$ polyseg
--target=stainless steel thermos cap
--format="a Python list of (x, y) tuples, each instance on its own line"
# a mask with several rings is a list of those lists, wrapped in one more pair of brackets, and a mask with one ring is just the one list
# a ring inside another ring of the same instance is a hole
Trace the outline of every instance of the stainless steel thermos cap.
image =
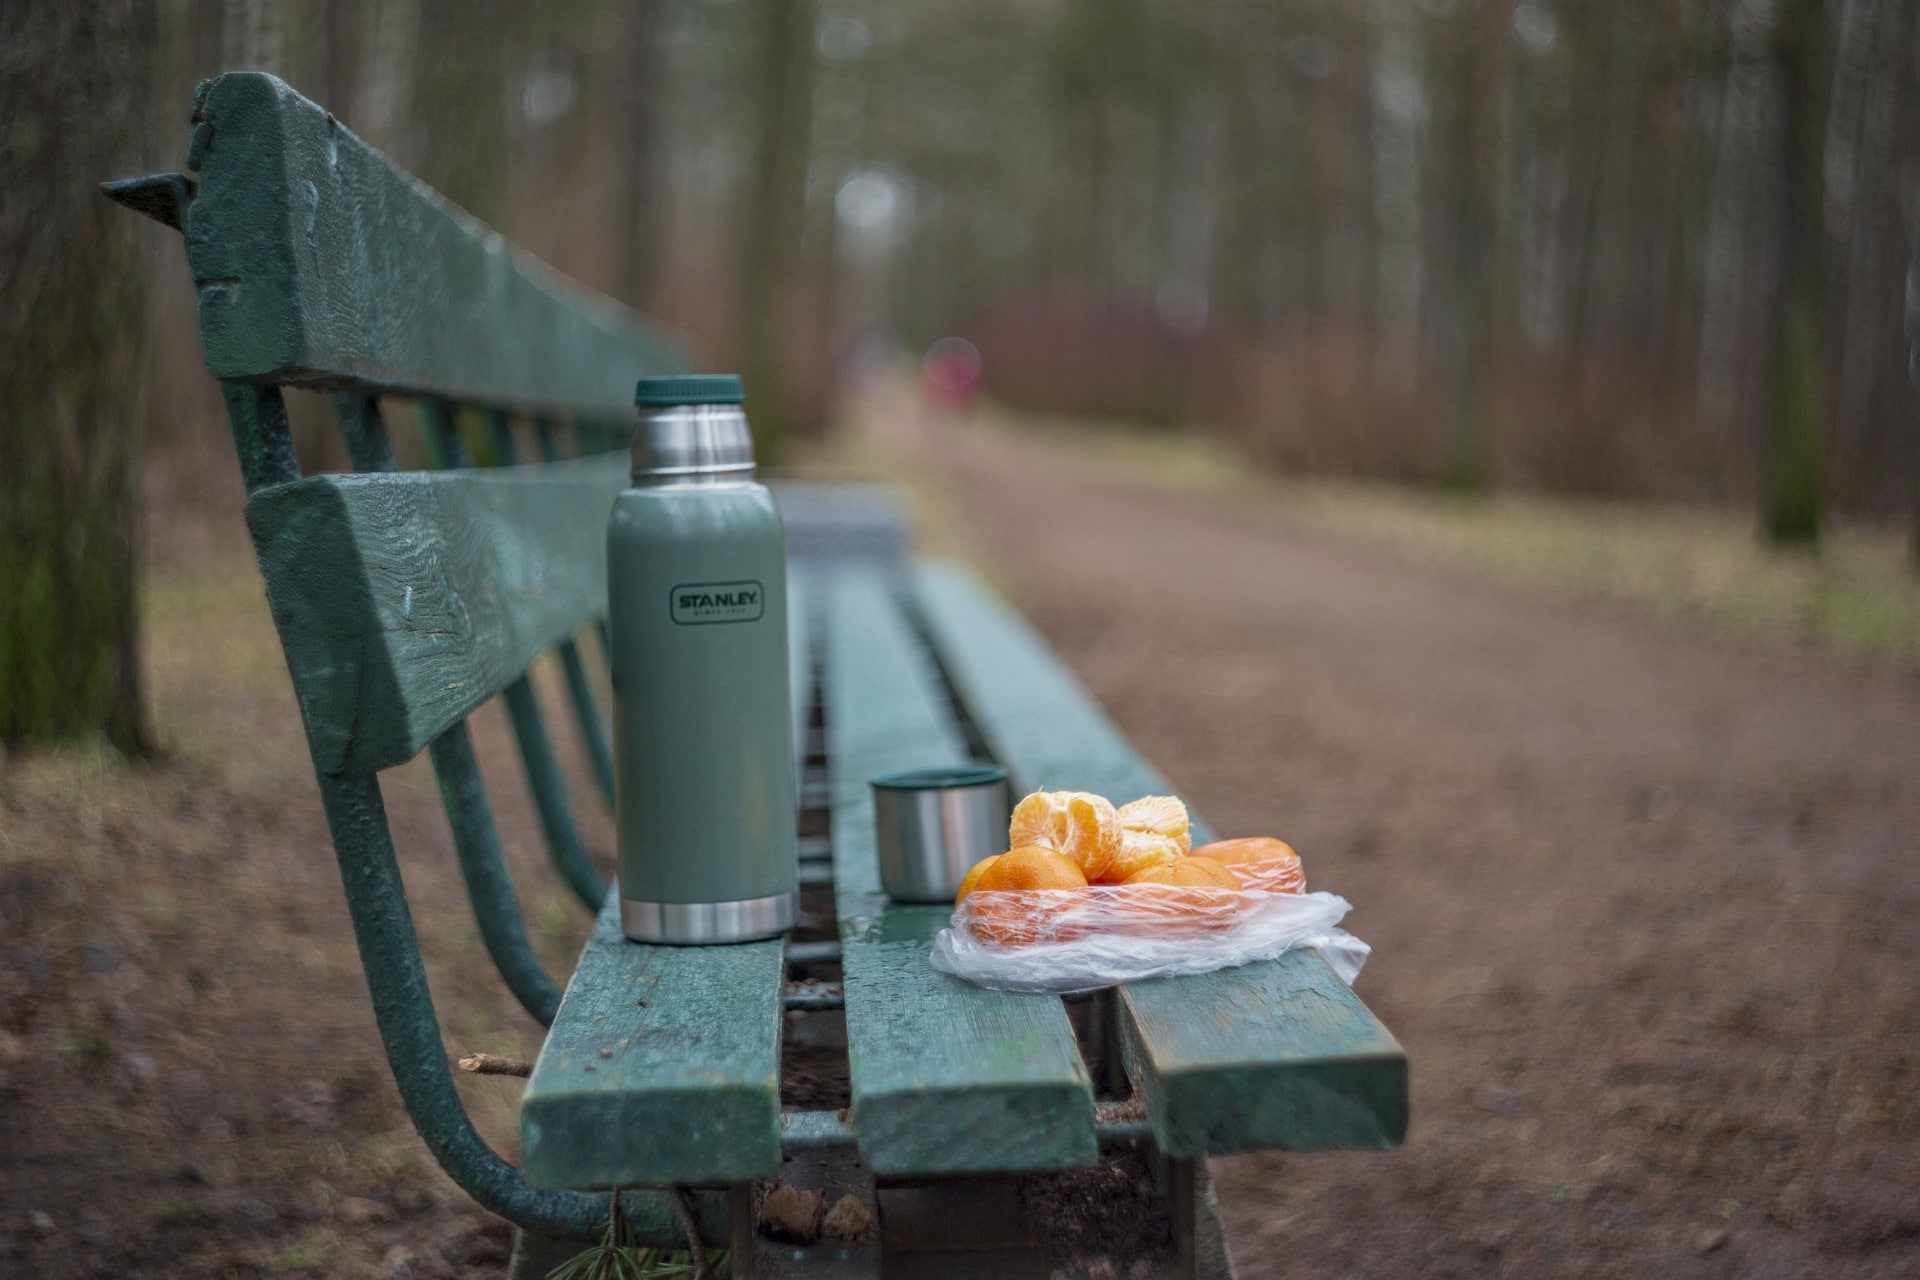
[(871, 778), (881, 879), (888, 896), (903, 902), (950, 902), (967, 871), (979, 860), (1005, 851), (1011, 810), (1006, 770), (992, 764), (927, 768), (884, 774)]

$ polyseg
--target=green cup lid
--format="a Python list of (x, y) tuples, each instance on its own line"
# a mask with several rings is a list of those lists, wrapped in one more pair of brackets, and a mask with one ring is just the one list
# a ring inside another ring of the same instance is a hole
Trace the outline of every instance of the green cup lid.
[(740, 377), (729, 374), (675, 375), (642, 377), (636, 382), (635, 405), (642, 408), (708, 404), (740, 404), (744, 400)]
[(869, 777), (870, 786), (881, 789), (919, 791), (970, 788), (1005, 782), (1008, 770), (996, 765), (975, 764), (956, 766), (939, 766), (891, 772)]

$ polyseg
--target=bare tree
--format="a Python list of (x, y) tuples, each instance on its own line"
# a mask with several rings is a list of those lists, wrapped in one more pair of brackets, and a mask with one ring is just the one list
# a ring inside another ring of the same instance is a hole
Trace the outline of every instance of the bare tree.
[(753, 160), (743, 207), (740, 246), (736, 258), (735, 307), (736, 361), (747, 386), (757, 454), (764, 464), (777, 460), (781, 444), (794, 426), (780, 334), (781, 312), (794, 276), (801, 219), (804, 215), (806, 135), (809, 120), (814, 38), (813, 0), (760, 0), (756, 8), (757, 47), (751, 79), (756, 93)]
[(1823, 24), (1820, 0), (1788, 0), (1774, 34), (1773, 59), (1777, 101), (1777, 274), (1769, 324), (1771, 398), (1763, 527), (1771, 541), (1783, 544), (1817, 543), (1824, 519), (1824, 369), (1826, 354), (1822, 330), (1823, 243), (1820, 189), (1821, 101), (1819, 45)]
[(0, 739), (12, 745), (102, 733), (124, 752), (147, 747), (136, 644), (137, 502), (135, 479), (143, 428), (144, 269), (138, 254), (139, 221), (99, 196), (97, 182), (124, 175), (142, 159), (156, 21), (151, 0), (69, 4), (56, 0), (15, 0), (0, 6), (0, 119), (7, 121), (7, 144), (0, 148), (0, 292), (6, 357), (0, 366), (0, 603)]
[(622, 151), (613, 170), (611, 200), (616, 231), (613, 282), (618, 296), (632, 306), (644, 306), (651, 286), (659, 233), (659, 202), (653, 193), (659, 182), (659, 140), (657, 133), (662, 87), (659, 74), (659, 37), (669, 0), (628, 0), (624, 8), (621, 71), (615, 90), (617, 124)]

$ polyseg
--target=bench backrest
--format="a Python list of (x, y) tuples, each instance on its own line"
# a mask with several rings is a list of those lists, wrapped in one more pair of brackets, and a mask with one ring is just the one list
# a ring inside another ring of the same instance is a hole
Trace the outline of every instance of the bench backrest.
[(318, 107), (269, 74), (234, 73), (206, 82), (196, 99), (188, 164), (199, 171), (201, 186), (183, 221), (209, 370), (223, 380), (432, 397), (496, 410), (631, 424), (635, 376), (680, 367), (684, 359), (667, 330), (547, 269), (398, 167)]
[(318, 768), (327, 772), (372, 772), (409, 759), (524, 674), (535, 661), (606, 611), (605, 514), (626, 482), (627, 460), (615, 454), (541, 466), (455, 472), (320, 476), (261, 490), (249, 500), (247, 514)]
[[(248, 494), (247, 517), (301, 709), (377, 1019), (396, 1080), (415, 1125), (448, 1172), (492, 1211), (543, 1233), (591, 1239), (606, 1221), (605, 1197), (533, 1190), (476, 1135), (453, 1088), (381, 798), (377, 772), (430, 750), (481, 936), (507, 984), (533, 1016), (550, 1023), (561, 990), (532, 955), (465, 722), (486, 699), (503, 694), (554, 864), (585, 905), (597, 908), (607, 888), (587, 858), (527, 673), (540, 656), (557, 650), (604, 799), (611, 803), (611, 760), (576, 636), (605, 617), (605, 518), (626, 476), (635, 377), (686, 368), (669, 331), (542, 266), (414, 178), (273, 76), (245, 71), (206, 81), (195, 95), (188, 161), (199, 182), (175, 173), (106, 184), (107, 195), (183, 231), (209, 371), (219, 380)], [(281, 388), (329, 391), (356, 474), (301, 477)], [(429, 459), (459, 469), (397, 473), (381, 398), (414, 398)], [(529, 429), (545, 462), (474, 471), (460, 416), (475, 419), (499, 462), (518, 463), (516, 424)], [(673, 1221), (663, 1204), (635, 1200), (636, 1221)]]

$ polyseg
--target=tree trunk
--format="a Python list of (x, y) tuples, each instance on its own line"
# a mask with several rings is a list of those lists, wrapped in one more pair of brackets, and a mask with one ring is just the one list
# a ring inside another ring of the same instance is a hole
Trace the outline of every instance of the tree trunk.
[(0, 118), (8, 121), (9, 144), (0, 150), (0, 313), (5, 315), (0, 396), (6, 418), (0, 429), (0, 741), (13, 745), (100, 735), (128, 754), (144, 751), (148, 742), (141, 705), (137, 644), (137, 465), (143, 416), (145, 337), (140, 221), (100, 197), (96, 184), (140, 165), (151, 102), (150, 60), (158, 29), (151, 0), (69, 5), (53, 0), (0, 4)]
[[(1905, 288), (1905, 331), (1908, 342), (1908, 374), (1910, 383), (1916, 394), (1920, 394), (1920, 219), (1916, 219), (1912, 230)], [(1915, 568), (1920, 571), (1920, 482), (1915, 485), (1915, 502), (1913, 510), (1912, 552)], [(1916, 199), (1920, 199), (1920, 190), (1916, 190)]]
[(788, 298), (804, 209), (804, 190), (814, 28), (813, 0), (760, 0), (757, 9), (758, 48), (752, 75), (757, 94), (754, 157), (744, 209), (735, 297), (736, 360), (746, 387), (757, 458), (763, 466), (777, 461), (795, 415), (787, 387), (780, 310)]
[(1771, 419), (1768, 433), (1764, 528), (1769, 539), (1779, 545), (1813, 545), (1819, 540), (1824, 516), (1824, 351), (1821, 294), (1824, 280), (1819, 150), (1821, 101), (1817, 51), (1822, 19), (1819, 0), (1791, 0), (1775, 32), (1774, 63), (1778, 102), (1778, 270), (1774, 310), (1769, 318), (1771, 361)]
[(1448, 487), (1464, 492), (1478, 491), (1487, 484), (1487, 442), (1490, 392), (1489, 371), (1494, 340), (1495, 306), (1491, 241), (1495, 227), (1492, 200), (1494, 136), (1490, 84), (1497, 70), (1489, 41), (1479, 37), (1492, 22), (1481, 22), (1478, 14), (1462, 15), (1454, 35), (1454, 103), (1458, 114), (1456, 196), (1451, 353), (1453, 388), (1450, 423), (1443, 477)]
[(419, 0), (418, 35), (410, 77), (411, 113), (393, 122), (409, 145), (402, 153), (406, 164), (418, 177), (494, 229), (511, 236), (507, 187), (510, 116), (516, 115), (527, 11), (504, 0)]
[(657, 124), (665, 87), (658, 73), (658, 35), (668, 0), (630, 0), (626, 3), (621, 66), (616, 92), (616, 112), (620, 153), (612, 175), (612, 205), (616, 231), (614, 287), (622, 302), (642, 308), (649, 300), (660, 233), (658, 214), (661, 202), (654, 196), (664, 177), (657, 159), (660, 150)]

